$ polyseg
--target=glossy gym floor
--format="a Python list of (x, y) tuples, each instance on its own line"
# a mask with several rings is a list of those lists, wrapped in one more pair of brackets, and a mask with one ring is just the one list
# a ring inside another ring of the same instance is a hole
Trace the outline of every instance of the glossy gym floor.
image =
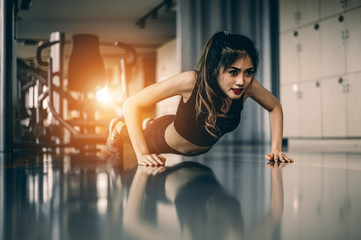
[(361, 157), (360, 153), (320, 152), (288, 152), (296, 163), (288, 164), (269, 164), (264, 159), (265, 149), (261, 147), (246, 148), (235, 145), (217, 145), (208, 153), (199, 157), (179, 158), (173, 155), (168, 156), (167, 166), (158, 168), (137, 167), (132, 156), (127, 154), (121, 159), (108, 156), (105, 152), (93, 154), (19, 152), (12, 154), (1, 154), (0, 163), (0, 239), (8, 240), (17, 239), (193, 239), (318, 239), (361, 239)]

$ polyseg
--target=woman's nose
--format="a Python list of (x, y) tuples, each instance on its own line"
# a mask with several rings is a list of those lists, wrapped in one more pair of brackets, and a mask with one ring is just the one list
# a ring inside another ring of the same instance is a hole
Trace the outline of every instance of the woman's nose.
[(243, 87), (245, 83), (244, 80), (244, 78), (242, 74), (240, 74), (238, 78), (236, 80), (236, 85), (241, 86), (239, 87)]

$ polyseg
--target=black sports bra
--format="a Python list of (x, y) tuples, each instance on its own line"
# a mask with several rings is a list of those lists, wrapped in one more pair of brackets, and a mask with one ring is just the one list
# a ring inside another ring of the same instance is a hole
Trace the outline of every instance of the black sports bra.
[(182, 98), (179, 103), (174, 122), (175, 129), (183, 138), (196, 145), (205, 147), (214, 145), (223, 135), (236, 129), (240, 122), (241, 116), (241, 112), (243, 108), (243, 94), (240, 99), (232, 100), (231, 106), (227, 114), (228, 117), (218, 117), (215, 125), (219, 128), (219, 132), (213, 132), (219, 137), (217, 138), (208, 133), (205, 127), (205, 120), (208, 115), (207, 113), (201, 113), (196, 119), (196, 112), (195, 107), (196, 99), (197, 85), (196, 85), (188, 101), (184, 103)]

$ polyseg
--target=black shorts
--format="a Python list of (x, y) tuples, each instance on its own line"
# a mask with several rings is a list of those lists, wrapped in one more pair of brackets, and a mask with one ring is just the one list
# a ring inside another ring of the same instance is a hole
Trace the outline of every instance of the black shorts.
[[(167, 127), (174, 121), (175, 115), (164, 115), (152, 121), (144, 130), (144, 134), (148, 148), (150, 153), (155, 153), (159, 154), (164, 153), (171, 153), (175, 154), (184, 155), (186, 155), (172, 148), (166, 143), (165, 138), (165, 132)], [(130, 142), (129, 136), (126, 128), (123, 128), (121, 133), (122, 137), (126, 140)]]

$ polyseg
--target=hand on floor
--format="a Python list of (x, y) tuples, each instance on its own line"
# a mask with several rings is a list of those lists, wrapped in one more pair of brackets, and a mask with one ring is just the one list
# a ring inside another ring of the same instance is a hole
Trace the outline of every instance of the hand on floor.
[(138, 159), (138, 164), (144, 166), (164, 166), (165, 164), (166, 158), (158, 154), (144, 154), (146, 155), (141, 155)]
[(281, 162), (286, 162), (290, 163), (295, 161), (294, 160), (286, 156), (286, 154), (285, 154), (281, 151), (273, 151), (273, 152), (266, 154), (265, 157), (268, 161)]

